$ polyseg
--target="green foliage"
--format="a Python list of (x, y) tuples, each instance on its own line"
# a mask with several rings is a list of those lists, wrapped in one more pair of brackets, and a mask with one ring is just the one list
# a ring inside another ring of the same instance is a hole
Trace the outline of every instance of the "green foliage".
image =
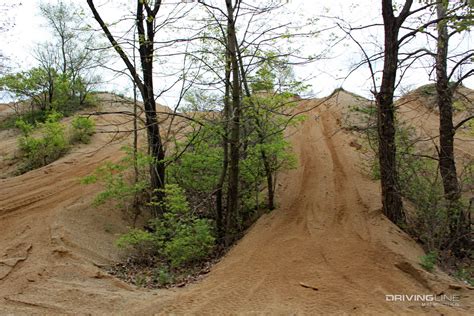
[[(285, 93), (271, 95), (260, 94), (244, 99), (245, 113), (246, 120), (250, 123), (244, 125), (242, 136), (242, 143), (246, 145), (240, 161), (241, 203), (242, 208), (237, 220), (241, 223), (247, 219), (253, 217), (255, 211), (263, 207), (266, 200), (264, 195), (267, 182), (267, 171), (274, 177), (278, 171), (294, 168), (297, 160), (291, 149), (289, 142), (285, 139), (283, 132), (286, 126), (297, 125), (304, 117), (299, 115), (290, 120), (286, 114), (290, 112), (296, 103), (291, 101), (292, 96)], [(209, 198), (218, 187), (223, 167), (223, 142), (224, 126), (219, 116), (213, 116), (209, 119), (203, 120), (199, 126), (194, 126), (194, 130), (175, 145), (175, 159), (172, 154), (169, 159), (173, 161), (167, 168), (167, 183), (175, 183), (185, 190), (187, 196), (193, 203), (198, 205), (199, 212), (210, 217), (215, 216), (213, 201)], [(203, 104), (211, 98), (201, 99), (202, 95), (193, 94), (193, 104)], [(283, 115), (276, 115), (279, 111)]]
[(289, 126), (295, 126), (305, 119), (304, 115), (292, 117), (290, 113), (292, 112), (296, 102), (292, 101), (293, 94), (284, 92), (277, 94), (256, 94), (248, 98), (244, 98), (244, 105), (248, 105), (245, 115), (252, 123), (252, 128), (246, 131), (246, 141), (248, 145), (245, 159), (241, 159), (241, 169), (242, 185), (244, 197), (243, 204), (248, 209), (256, 209), (260, 208), (259, 201), (263, 203), (264, 199), (259, 197), (262, 186), (266, 185), (267, 176), (271, 174), (273, 178), (279, 171), (291, 169), (297, 167), (297, 161), (296, 157), (292, 151), (291, 144), (285, 139), (284, 130)]
[(165, 260), (173, 268), (177, 268), (204, 259), (210, 254), (213, 249), (215, 241), (212, 231), (212, 226), (210, 221), (206, 219), (198, 218), (191, 212), (183, 191), (178, 185), (167, 185), (165, 189), (165, 198), (162, 206), (166, 211), (162, 217), (150, 221), (150, 225), (153, 229), (152, 233), (135, 229), (119, 238), (118, 245), (122, 247), (131, 247), (143, 254), (144, 250), (151, 255), (155, 255)]
[(434, 84), (428, 84), (419, 88), (419, 91), (423, 94), (421, 95), (429, 96), (436, 95), (436, 85)]
[(49, 110), (51, 106), (48, 106), (47, 99), (49, 89), (53, 89), (52, 85), (54, 80), (53, 77), (57, 77), (57, 73), (52, 69), (33, 68), (28, 71), (21, 72), (13, 74), (8, 74), (1, 78), (0, 79), (0, 85), (2, 90), (7, 91), (16, 99), (20, 100), (31, 99), (34, 105), (38, 106), (42, 110)]
[[(168, 182), (177, 184), (190, 194), (202, 197), (215, 189), (217, 185), (222, 167), (222, 163), (223, 151), (220, 142), (220, 138), (221, 128), (215, 124), (209, 123), (200, 129), (190, 133), (183, 142), (177, 142), (176, 153), (182, 153), (176, 161), (168, 166), (167, 171)], [(192, 140), (192, 146), (185, 147)]]
[(473, 119), (469, 120), (469, 121), (465, 123), (465, 125), (467, 128), (467, 133), (471, 135), (472, 136), (474, 136), (474, 119)]
[(152, 160), (151, 157), (140, 152), (137, 152), (136, 163), (140, 176), (136, 182), (132, 180), (132, 176), (131, 171), (134, 165), (134, 159), (132, 149), (125, 147), (121, 149), (127, 154), (118, 163), (108, 162), (105, 163), (94, 171), (94, 173), (83, 178), (81, 182), (84, 184), (90, 184), (98, 182), (104, 185), (104, 190), (97, 195), (95, 199), (95, 204), (100, 205), (110, 201), (118, 207), (129, 210), (132, 204), (132, 200), (135, 196), (146, 193), (149, 186), (149, 179), (142, 175), (146, 175), (145, 169), (147, 169)]
[(276, 74), (272, 71), (270, 63), (266, 62), (268, 63), (265, 63), (257, 70), (256, 77), (252, 83), (251, 85), (252, 91), (256, 92), (261, 91), (269, 91), (269, 92), (273, 91), (274, 87), (274, 82), (276, 79)]
[(175, 234), (171, 240), (165, 243), (164, 253), (170, 261), (172, 267), (177, 267), (192, 262), (198, 261), (208, 256), (213, 248), (215, 239), (212, 234), (210, 222), (204, 219), (192, 219), (188, 224), (184, 223), (178, 225), (176, 228)]
[(460, 179), (462, 185), (469, 186), (474, 186), (474, 160), (470, 160), (464, 167), (464, 171), (463, 169), (462, 175)]
[(353, 105), (355, 106), (350, 106), (350, 111), (353, 112), (360, 113), (366, 115), (370, 117), (374, 117), (375, 116), (377, 112), (377, 108), (374, 106), (361, 106)]
[(428, 253), (420, 258), (421, 261), (420, 264), (424, 269), (430, 272), (432, 272), (434, 269), (435, 265), (437, 261), (438, 255), (436, 252), (432, 251)]
[(33, 130), (34, 126), (20, 119), (21, 120), (17, 120), (15, 124), (18, 129), (22, 132), (23, 136), (29, 136)]
[(265, 53), (259, 53), (261, 55), (263, 61), (257, 69), (254, 75), (249, 76), (250, 87), (254, 95), (259, 92), (276, 93), (287, 97), (304, 92), (309, 88), (309, 85), (295, 79), (294, 73), (286, 58), (279, 57), (278, 53), (270, 51)]
[(474, 272), (474, 268), (470, 267), (466, 267), (468, 268), (461, 268), (456, 271), (455, 276), (458, 279), (466, 282), (470, 284), (468, 285), (474, 286), (474, 277), (473, 279)]
[(89, 143), (93, 134), (95, 133), (95, 123), (91, 118), (78, 116), (72, 120), (72, 141), (74, 142)]
[(24, 164), (20, 171), (28, 171), (48, 164), (62, 156), (67, 150), (69, 145), (65, 135), (65, 127), (58, 121), (61, 117), (60, 113), (52, 112), (47, 118), (45, 123), (38, 124), (41, 136), (35, 136), (32, 134), (34, 126), (22, 120), (18, 120), (16, 124), (18, 128), (22, 131), (23, 136), (19, 138), (19, 147), (23, 156)]
[(154, 235), (152, 233), (139, 229), (131, 229), (128, 233), (121, 236), (117, 239), (116, 243), (119, 248), (131, 247), (135, 249), (140, 257), (143, 257), (153, 252), (156, 248)]
[(37, 124), (35, 123), (40, 123), (45, 122), (48, 113), (40, 110), (35, 110), (31, 111), (28, 111), (28, 112), (17, 115), (10, 115), (0, 122), (0, 130), (9, 129), (11, 129), (17, 127), (17, 121), (23, 121), (30, 124), (34, 126)]
[[(213, 234), (212, 223), (207, 219), (197, 217), (191, 210), (183, 190), (177, 184), (168, 184), (164, 191), (165, 197), (163, 203), (148, 202), (148, 206), (159, 206), (164, 212), (161, 216), (150, 221), (151, 232), (141, 229), (133, 229), (118, 239), (117, 243), (118, 247), (133, 249), (141, 259), (150, 256), (155, 256), (165, 261), (174, 269), (202, 259), (209, 255), (213, 249), (215, 241)], [(101, 166), (91, 175), (81, 181), (86, 184), (101, 182), (106, 188), (96, 196), (95, 203), (100, 204), (111, 201), (124, 208), (128, 209), (131, 205), (132, 198), (149, 190), (149, 184), (148, 179), (140, 179), (135, 182), (130, 179), (130, 171), (134, 165), (133, 152), (129, 149), (125, 149), (127, 155), (117, 163), (108, 162)], [(137, 167), (142, 170), (148, 167), (153, 160), (148, 156), (138, 152), (136, 161)]]
[(0, 85), (1, 89), (11, 94), (14, 99), (19, 100), (30, 100), (34, 107), (43, 112), (47, 112), (53, 110), (64, 115), (69, 115), (85, 105), (90, 104), (93, 100), (91, 96), (87, 97), (87, 87), (84, 83), (82, 78), (77, 78), (68, 73), (64, 74), (59, 74), (54, 68), (33, 68), (27, 71), (6, 75), (0, 79)]
[(155, 269), (153, 278), (155, 279), (153, 281), (161, 286), (165, 286), (170, 284), (174, 282), (174, 275), (165, 267), (162, 267)]
[(465, 102), (464, 102), (460, 100), (454, 100), (452, 105), (453, 107), (453, 111), (462, 112), (466, 110), (467, 109), (466, 106)]

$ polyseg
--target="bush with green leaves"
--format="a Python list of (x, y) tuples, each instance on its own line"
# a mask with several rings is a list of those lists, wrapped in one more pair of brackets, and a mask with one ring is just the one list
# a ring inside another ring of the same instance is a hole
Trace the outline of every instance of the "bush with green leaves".
[(172, 234), (171, 239), (164, 243), (164, 254), (169, 261), (172, 267), (179, 267), (190, 263), (199, 261), (209, 256), (213, 249), (215, 241), (212, 230), (212, 226), (210, 221), (206, 219), (200, 219), (191, 217), (184, 221), (178, 222), (176, 227), (170, 226), (176, 229)]
[(38, 110), (29, 111), (15, 114), (6, 117), (0, 121), (0, 130), (11, 129), (17, 127), (17, 121), (22, 121), (26, 123), (30, 124), (34, 126), (37, 123), (45, 122), (47, 117), (48, 113)]
[[(177, 143), (175, 149), (176, 155), (179, 155), (178, 159), (172, 156), (169, 160), (174, 159), (174, 163), (170, 164), (167, 169), (167, 174), (168, 182), (177, 184), (186, 191), (189, 195), (196, 195), (202, 198), (216, 188), (222, 168), (222, 164), (223, 151), (220, 138), (222, 131), (221, 127), (217, 124), (210, 122), (199, 129), (189, 133), (183, 141)], [(187, 145), (192, 142), (191, 146)]]
[(121, 247), (130, 247), (139, 253), (141, 257), (147, 256), (143, 251), (148, 252), (148, 255), (156, 256), (164, 260), (173, 268), (178, 268), (201, 260), (209, 256), (214, 247), (215, 241), (213, 234), (212, 223), (207, 219), (197, 217), (190, 209), (183, 190), (178, 185), (167, 185), (164, 191), (165, 195), (164, 201), (161, 206), (165, 211), (161, 217), (154, 219), (150, 221), (151, 232), (138, 229), (133, 229), (128, 233), (120, 237), (116, 244)]
[(95, 122), (90, 118), (82, 116), (76, 116), (72, 121), (72, 129), (71, 142), (78, 142), (86, 144), (90, 142), (92, 136), (95, 132)]
[(433, 271), (436, 264), (438, 258), (438, 254), (434, 251), (432, 251), (428, 253), (420, 258), (421, 260), (420, 265), (426, 270), (430, 272), (432, 272)]
[(16, 125), (21, 131), (23, 135), (19, 139), (19, 147), (24, 160), (24, 164), (20, 171), (27, 171), (44, 166), (54, 161), (66, 153), (69, 147), (69, 144), (65, 135), (65, 126), (59, 122), (62, 115), (56, 112), (52, 112), (47, 118), (45, 123), (38, 124), (39, 136), (33, 136), (34, 126), (22, 120), (17, 120)]
[[(93, 174), (85, 177), (80, 181), (84, 184), (100, 183), (104, 186), (104, 190), (99, 193), (95, 198), (94, 205), (101, 205), (108, 201), (112, 202), (116, 206), (127, 211), (131, 210), (134, 202), (132, 201), (138, 196), (148, 194), (149, 180), (146, 176), (146, 170), (149, 166), (152, 160), (150, 156), (138, 151), (135, 155), (132, 149), (124, 146), (121, 150), (125, 152), (125, 156), (117, 162), (106, 162), (96, 169)], [(133, 173), (134, 165), (139, 171), (135, 180)]]
[(456, 271), (455, 276), (458, 280), (466, 282), (471, 286), (474, 286), (474, 268), (472, 267), (464, 267), (466, 268), (461, 268)]

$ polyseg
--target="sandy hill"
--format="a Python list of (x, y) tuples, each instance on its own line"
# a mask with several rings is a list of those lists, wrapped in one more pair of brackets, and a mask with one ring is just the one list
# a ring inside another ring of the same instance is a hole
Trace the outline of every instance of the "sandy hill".
[[(54, 163), (23, 175), (0, 180), (0, 314), (257, 314), (304, 314), (373, 315), (428, 314), (470, 315), (473, 293), (462, 285), (457, 291), (449, 287), (457, 282), (439, 271), (428, 273), (421, 269), (418, 262), (423, 252), (417, 244), (381, 215), (379, 185), (361, 172), (361, 157), (351, 142), (359, 136), (342, 128), (345, 114), (354, 103), (365, 101), (341, 90), (329, 99), (302, 101), (299, 108), (308, 111), (308, 119), (288, 133), (299, 159), (299, 168), (278, 177), (279, 208), (258, 220), (248, 233), (212, 270), (202, 281), (184, 288), (169, 290), (143, 290), (126, 284), (104, 273), (100, 267), (118, 259), (120, 255), (113, 243), (128, 223), (119, 211), (105, 207), (97, 209), (90, 205), (99, 187), (79, 185), (78, 178), (90, 173), (103, 161), (118, 158), (119, 148), (128, 141), (126, 136), (113, 138), (111, 133), (97, 133), (90, 145), (79, 147)], [(460, 294), (461, 306), (422, 307), (419, 302), (386, 302), (386, 294), (441, 294)], [(111, 122), (120, 123), (127, 119), (119, 115), (109, 115), (99, 119), (100, 130)], [(103, 106), (110, 109), (113, 100), (103, 99)], [(1, 138), (0, 147), (9, 142), (10, 138)], [(411, 111), (423, 115), (415, 105)], [(113, 109), (127, 106), (114, 103)]]
[[(417, 135), (419, 149), (426, 154), (436, 157), (437, 153), (436, 148), (439, 144), (439, 112), (437, 108), (435, 97), (433, 97), (433, 85), (428, 85), (419, 88), (401, 98), (397, 101), (398, 109), (397, 111), (399, 119), (413, 127)], [(465, 124), (456, 131), (454, 139), (454, 150), (457, 162), (457, 170), (460, 175), (464, 172), (464, 167), (470, 164), (474, 161), (474, 125)], [(455, 94), (453, 122), (455, 126), (470, 116), (474, 115), (474, 91), (465, 87), (461, 87)], [(468, 184), (464, 189), (467, 197), (474, 197), (474, 186)]]

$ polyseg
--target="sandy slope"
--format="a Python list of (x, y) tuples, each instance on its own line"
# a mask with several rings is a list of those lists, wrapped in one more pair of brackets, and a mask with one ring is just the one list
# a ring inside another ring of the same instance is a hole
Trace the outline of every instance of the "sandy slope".
[[(108, 208), (94, 209), (89, 205), (98, 187), (78, 185), (77, 178), (91, 172), (97, 164), (107, 159), (116, 159), (120, 142), (101, 148), (108, 138), (106, 134), (96, 136), (92, 145), (79, 149), (49, 166), (28, 173), (22, 176), (0, 180), (0, 292), (0, 313), (31, 314), (77, 313), (106, 314), (313, 314), (418, 314), (422, 313), (469, 314), (473, 293), (466, 289), (454, 292), (461, 295), (461, 307), (421, 307), (419, 303), (394, 303), (385, 301), (385, 294), (414, 294), (453, 293), (447, 286), (455, 282), (441, 273), (432, 274), (422, 271), (418, 264), (422, 251), (415, 243), (380, 214), (379, 186), (361, 174), (359, 154), (348, 144), (357, 137), (342, 131), (340, 127), (341, 115), (354, 100), (349, 94), (343, 94), (311, 111), (308, 119), (291, 133), (291, 140), (300, 162), (299, 168), (279, 177), (279, 209), (261, 218), (203, 281), (183, 289), (150, 291), (133, 288), (103, 273), (97, 266), (117, 259), (118, 254), (111, 244), (126, 223), (118, 212)], [(300, 105), (309, 108), (317, 104), (317, 100)]]

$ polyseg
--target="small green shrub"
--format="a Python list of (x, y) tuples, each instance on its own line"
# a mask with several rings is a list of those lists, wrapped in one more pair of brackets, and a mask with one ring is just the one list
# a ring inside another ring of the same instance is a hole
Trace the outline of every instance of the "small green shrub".
[(134, 248), (137, 252), (139, 256), (146, 256), (146, 255), (154, 252), (157, 247), (155, 235), (151, 233), (140, 229), (132, 229), (127, 233), (121, 236), (116, 242), (117, 246), (120, 248), (125, 248), (130, 247)]
[(420, 263), (423, 268), (428, 271), (431, 272), (434, 270), (434, 267), (437, 261), (438, 256), (436, 252), (432, 251), (428, 253), (420, 258), (421, 262)]
[(91, 119), (87, 117), (77, 116), (72, 121), (72, 131), (71, 142), (78, 142), (86, 144), (90, 142), (92, 136), (95, 132), (95, 122)]
[(195, 219), (186, 224), (178, 225), (176, 233), (172, 238), (172, 239), (165, 243), (164, 252), (170, 262), (172, 267), (178, 267), (194, 261), (198, 261), (208, 256), (213, 247), (215, 239), (212, 234), (211, 227), (209, 221), (204, 219)]
[(469, 285), (474, 286), (474, 277), (473, 279), (474, 273), (474, 268), (469, 267), (467, 268), (461, 268), (456, 271), (455, 276), (459, 280), (467, 282)]
[(149, 181), (146, 176), (149, 165), (152, 161), (152, 157), (138, 151), (136, 158), (136, 165), (139, 171), (139, 176), (137, 181), (133, 181), (131, 171), (134, 165), (133, 152), (131, 148), (123, 147), (122, 149), (126, 154), (118, 163), (110, 162), (106, 162), (95, 170), (93, 174), (85, 177), (80, 181), (84, 184), (102, 183), (104, 186), (104, 190), (96, 195), (94, 202), (96, 206), (104, 203), (110, 201), (118, 207), (127, 210), (132, 206), (133, 199), (137, 196), (142, 194), (146, 194), (149, 187)]
[(12, 129), (18, 127), (16, 123), (19, 121), (23, 121), (30, 124), (34, 126), (37, 123), (45, 122), (47, 114), (43, 111), (36, 110), (32, 111), (29, 111), (22, 114), (13, 114), (6, 117), (0, 121), (0, 130)]
[(156, 269), (155, 268), (153, 275), (153, 282), (156, 283), (161, 286), (165, 286), (170, 284), (174, 282), (174, 275), (165, 267), (161, 267)]
[(436, 85), (434, 84), (428, 84), (419, 88), (420, 92), (425, 95), (428, 96), (435, 95), (436, 93)]
[(208, 256), (212, 251), (215, 241), (212, 230), (212, 226), (210, 220), (197, 218), (190, 210), (182, 189), (176, 185), (167, 185), (165, 189), (165, 197), (163, 206), (166, 211), (162, 217), (150, 221), (150, 226), (154, 229), (151, 233), (143, 230), (134, 229), (119, 238), (117, 244), (122, 247), (130, 247), (139, 252), (141, 256), (152, 255), (156, 255), (168, 262), (172, 268), (176, 268), (181, 267), (187, 264), (201, 260)]
[(454, 111), (461, 112), (466, 111), (466, 106), (464, 102), (460, 100), (454, 100), (452, 104), (452, 105)]
[(474, 136), (474, 119), (471, 119), (471, 120), (465, 123), (465, 125), (467, 128), (467, 133), (471, 135), (472, 136)]
[(139, 274), (135, 276), (135, 282), (134, 282), (137, 287), (145, 287), (146, 285), (147, 280), (146, 276)]
[(19, 140), (19, 147), (23, 156), (24, 164), (20, 171), (27, 171), (44, 166), (56, 160), (64, 154), (69, 149), (69, 144), (65, 136), (65, 127), (59, 121), (61, 115), (54, 112), (49, 114), (45, 123), (37, 124), (41, 134), (40, 136), (32, 136), (34, 126), (22, 120), (16, 121), (16, 126), (22, 131), (23, 135)]

